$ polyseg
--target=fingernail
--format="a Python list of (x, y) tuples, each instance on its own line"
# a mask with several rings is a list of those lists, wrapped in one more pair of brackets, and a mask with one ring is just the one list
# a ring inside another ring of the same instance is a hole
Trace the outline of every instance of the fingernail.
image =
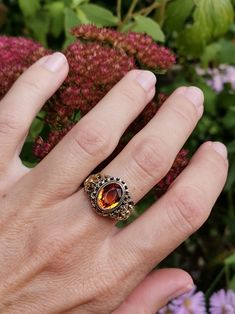
[(199, 117), (201, 117), (203, 113), (203, 108), (204, 96), (203, 92), (199, 88), (192, 86), (190, 87), (181, 88), (179, 91), (179, 93), (183, 95), (187, 98), (188, 98), (191, 103), (195, 106), (198, 112)]
[(228, 154), (226, 146), (222, 143), (218, 142), (213, 142), (212, 145), (214, 149), (222, 158), (227, 159)]
[(46, 58), (45, 60), (41, 65), (48, 70), (53, 72), (57, 72), (60, 71), (67, 62), (67, 60), (65, 56), (61, 53), (60, 52), (56, 52)]
[(182, 288), (181, 288), (173, 293), (174, 294), (170, 295), (169, 300), (170, 301), (180, 296), (193, 290), (194, 289), (194, 285), (190, 284), (186, 286)]
[(148, 92), (155, 86), (156, 82), (156, 76), (150, 71), (141, 71), (141, 72), (136, 78), (137, 82), (141, 85), (144, 90)]

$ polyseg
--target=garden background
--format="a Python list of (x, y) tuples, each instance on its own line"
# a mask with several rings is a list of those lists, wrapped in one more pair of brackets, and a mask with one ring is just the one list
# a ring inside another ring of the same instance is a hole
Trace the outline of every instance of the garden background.
[[(235, 32), (234, 13), (235, 1), (225, 0), (122, 0), (92, 0), (0, 0), (0, 28), (1, 34), (12, 36), (21, 36), (28, 37), (40, 42), (43, 46), (56, 50), (62, 50), (76, 39), (69, 31), (71, 27), (83, 24), (93, 23), (99, 26), (112, 27), (122, 32), (129, 31), (148, 33), (159, 45), (163, 44), (172, 50), (176, 57), (176, 63), (167, 73), (157, 74), (158, 80), (157, 89), (168, 94), (178, 86), (185, 85), (194, 85), (199, 87), (205, 92), (205, 114), (191, 137), (185, 146), (192, 154), (201, 143), (207, 140), (218, 140), (223, 142), (228, 146), (230, 163), (229, 177), (225, 189), (217, 203), (209, 220), (200, 230), (183, 244), (159, 266), (179, 267), (186, 269), (193, 277), (199, 289), (203, 290), (208, 298), (213, 291), (223, 288), (235, 289), (235, 147), (235, 66)], [(36, 119), (33, 124), (22, 154), (23, 161), (30, 166), (34, 166), (37, 161), (32, 153), (33, 140), (45, 128), (42, 119)], [(138, 212), (141, 213), (152, 199), (151, 195), (138, 205)]]

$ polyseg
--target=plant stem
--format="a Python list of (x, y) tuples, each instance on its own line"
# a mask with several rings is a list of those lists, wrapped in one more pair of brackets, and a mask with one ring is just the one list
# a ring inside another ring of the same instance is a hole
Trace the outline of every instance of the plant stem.
[(117, 12), (117, 16), (120, 24), (122, 21), (122, 9), (121, 11), (122, 7), (122, 0), (117, 0), (117, 10), (116, 8)]
[(228, 265), (225, 265), (225, 276), (227, 288), (229, 286), (230, 278), (230, 269)]
[(160, 7), (160, 3), (156, 2), (153, 3), (153, 4), (147, 7), (142, 9), (139, 11), (133, 14), (136, 15), (142, 15), (147, 16), (154, 10)]
[(222, 268), (222, 269), (216, 277), (212, 284), (211, 285), (208, 289), (205, 295), (206, 295), (207, 300), (211, 294), (218, 283), (223, 276), (224, 276), (225, 272), (225, 267)]
[(128, 11), (122, 23), (123, 24), (124, 24), (129, 21), (132, 17), (133, 12), (138, 2), (138, 0), (132, 0), (132, 2)]
[(36, 120), (37, 119), (41, 121), (45, 121), (44, 118), (40, 117), (41, 116), (36, 116)]
[(229, 213), (231, 215), (229, 215), (231, 219), (234, 219), (235, 212), (234, 208), (233, 199), (233, 192), (232, 188), (230, 188), (227, 195), (228, 195)]
[(169, 1), (170, 0), (161, 0), (159, 3), (159, 8), (157, 18), (157, 20), (160, 26), (162, 27), (164, 22), (165, 14), (166, 6)]

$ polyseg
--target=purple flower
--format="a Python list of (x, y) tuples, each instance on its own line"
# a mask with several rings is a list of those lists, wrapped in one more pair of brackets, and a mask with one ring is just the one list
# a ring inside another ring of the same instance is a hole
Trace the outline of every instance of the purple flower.
[(218, 74), (217, 74), (213, 76), (211, 80), (206, 80), (207, 84), (213, 88), (217, 93), (219, 93), (223, 90), (224, 86), (224, 80), (222, 75)]
[(234, 314), (235, 312), (235, 294), (233, 291), (229, 290), (226, 292), (225, 290), (221, 289), (221, 290), (213, 294), (210, 299), (210, 314)]
[(159, 314), (205, 314), (207, 313), (206, 309), (205, 298), (204, 293), (200, 291), (199, 292), (195, 292), (196, 288), (196, 287), (190, 291), (191, 292), (186, 293), (179, 297), (173, 300), (165, 307), (161, 309), (158, 313)]
[(220, 93), (224, 88), (224, 84), (229, 84), (232, 91), (234, 91), (235, 89), (235, 67), (224, 64), (222, 64), (217, 68), (213, 68), (203, 69), (199, 67), (196, 67), (196, 73), (201, 76), (206, 78), (205, 79), (206, 83), (210, 86), (218, 93)]
[(226, 70), (226, 74), (224, 80), (225, 83), (230, 83), (233, 90), (235, 90), (235, 67), (233, 66), (228, 66)]
[(177, 298), (172, 301), (172, 310), (174, 307), (174, 313), (179, 314), (206, 314), (206, 310), (205, 299), (204, 293), (200, 291), (195, 293), (196, 287), (193, 290)]

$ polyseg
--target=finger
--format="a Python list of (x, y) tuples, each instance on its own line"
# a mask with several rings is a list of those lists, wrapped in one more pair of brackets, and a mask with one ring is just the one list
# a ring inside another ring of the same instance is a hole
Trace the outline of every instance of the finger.
[(1, 162), (9, 163), (18, 151), (22, 141), (25, 137), (34, 118), (47, 99), (51, 97), (53, 93), (57, 90), (65, 78), (68, 72), (68, 66), (67, 61), (64, 55), (58, 52), (48, 56), (46, 56), (40, 59), (21, 75), (17, 81), (13, 85), (9, 91), (1, 101), (0, 106), (0, 142)]
[(133, 253), (129, 267), (132, 269), (141, 263), (147, 270), (150, 269), (164, 258), (190, 235), (198, 229), (205, 221), (208, 217), (212, 208), (224, 185), (226, 180), (228, 165), (225, 146), (220, 143), (207, 142), (198, 150), (188, 166), (175, 181), (169, 190), (159, 201), (155, 203), (140, 217), (126, 228), (120, 231), (116, 236), (116, 245), (114, 245), (115, 252), (117, 252), (117, 248), (122, 246), (124, 251)]
[(154, 271), (143, 280), (127, 298), (121, 305), (118, 309), (113, 312), (113, 314), (122, 314), (126, 313), (131, 314), (140, 314), (144, 313), (149, 314), (154, 314), (171, 300), (193, 289), (193, 283), (192, 279), (189, 274), (182, 270), (178, 269), (159, 269), (161, 270)]
[(124, 149), (103, 171), (106, 174), (123, 178), (127, 183), (134, 202), (138, 202), (149, 190), (167, 174), (173, 163), (177, 154), (193, 130), (201, 116), (203, 111), (203, 102), (204, 98), (201, 90), (195, 87), (181, 87), (172, 94), (164, 104), (153, 119), (149, 122), (145, 128), (134, 137)]
[(40, 191), (44, 193), (44, 199), (48, 194), (50, 198), (63, 198), (73, 193), (79, 186), (92, 170), (112, 152), (118, 143), (121, 136), (130, 123), (135, 119), (154, 95), (156, 79), (154, 75), (148, 71), (133, 70), (126, 75), (100, 102), (100, 103), (84, 117), (78, 123), (51, 152), (31, 173), (30, 181), (37, 177), (38, 182), (43, 182), (43, 187), (40, 183)]
[[(126, 181), (133, 200), (136, 203), (167, 173), (173, 162), (177, 153), (180, 149), (192, 131), (202, 114), (203, 108), (203, 94), (198, 88), (192, 87), (188, 88), (184, 87), (175, 91), (164, 104), (153, 119), (148, 123), (146, 127), (135, 136), (123, 150), (102, 172), (114, 176), (120, 177)], [(87, 208), (91, 207), (85, 191), (81, 190), (72, 197), (71, 202), (75, 204), (73, 214), (78, 216), (78, 211), (83, 216), (90, 219), (93, 227), (95, 213), (90, 210), (88, 216)], [(99, 222), (99, 226), (102, 225), (102, 231), (105, 235), (104, 229), (109, 232), (115, 222), (111, 223), (102, 217), (95, 217)]]

